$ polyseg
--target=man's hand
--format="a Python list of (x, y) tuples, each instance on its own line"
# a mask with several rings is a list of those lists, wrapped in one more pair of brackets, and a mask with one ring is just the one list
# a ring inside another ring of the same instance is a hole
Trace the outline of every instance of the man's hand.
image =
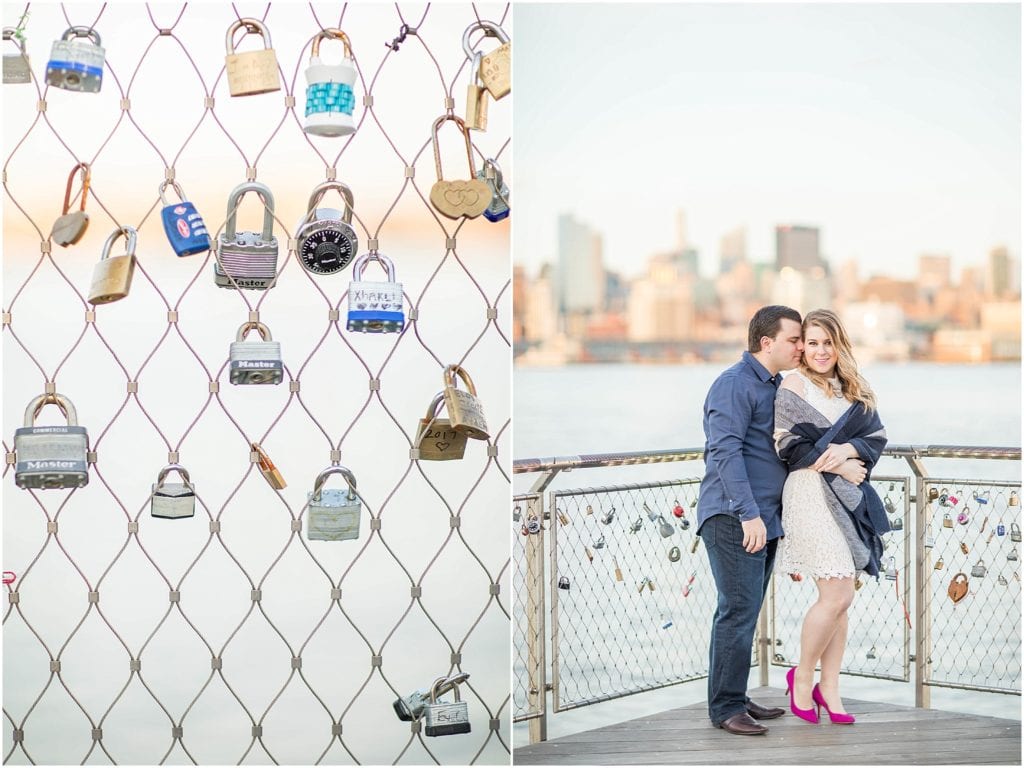
[(747, 521), (742, 521), (741, 523), (744, 535), (742, 545), (745, 550), (749, 553), (754, 553), (766, 546), (767, 538), (767, 533), (765, 525), (760, 516)]
[(821, 472), (825, 471), (839, 474), (839, 467), (848, 459), (857, 457), (856, 449), (849, 443), (839, 444), (831, 444), (831, 442), (812, 467), (816, 471)]
[(848, 459), (839, 467), (833, 471), (855, 485), (859, 485), (866, 479), (867, 471), (864, 462), (858, 459)]

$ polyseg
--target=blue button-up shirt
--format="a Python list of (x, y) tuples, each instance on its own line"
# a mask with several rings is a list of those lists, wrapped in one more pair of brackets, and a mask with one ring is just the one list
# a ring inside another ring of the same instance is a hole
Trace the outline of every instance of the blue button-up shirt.
[(706, 474), (701, 484), (698, 508), (698, 530), (705, 520), (717, 514), (733, 514), (743, 521), (751, 520), (760, 515), (766, 525), (768, 541), (783, 535), (781, 523), (781, 495), (788, 472), (785, 463), (780, 460), (774, 448), (774, 400), (781, 376), (774, 376), (749, 352), (744, 352), (742, 360), (722, 373), (711, 386), (704, 405), (703, 429), (706, 437), (705, 456)]

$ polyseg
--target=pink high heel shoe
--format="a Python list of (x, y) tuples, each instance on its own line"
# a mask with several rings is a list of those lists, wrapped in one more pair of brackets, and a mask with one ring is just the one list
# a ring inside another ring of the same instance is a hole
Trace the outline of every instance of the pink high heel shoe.
[(816, 714), (813, 707), (805, 710), (796, 707), (795, 702), (795, 690), (794, 681), (795, 667), (789, 669), (786, 675), (787, 685), (787, 689), (786, 693), (790, 695), (790, 708), (792, 713), (798, 717), (804, 720), (815, 724), (819, 723), (820, 707), (819, 714)]
[(818, 683), (814, 685), (812, 692), (812, 699), (817, 705), (817, 712), (820, 719), (820, 707), (824, 706), (828, 714), (832, 724), (852, 724), (856, 721), (854, 716), (846, 713), (833, 713), (830, 709), (819, 689)]

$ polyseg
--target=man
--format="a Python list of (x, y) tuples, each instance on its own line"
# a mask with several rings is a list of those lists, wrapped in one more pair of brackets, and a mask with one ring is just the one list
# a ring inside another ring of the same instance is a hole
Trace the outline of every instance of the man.
[(782, 371), (798, 366), (802, 350), (800, 313), (790, 308), (776, 305), (760, 308), (748, 324), (748, 351), (743, 353), (742, 360), (721, 374), (710, 388), (704, 406), (705, 457), (706, 473), (700, 488), (697, 534), (703, 538), (718, 592), (718, 604), (712, 623), (708, 688), (709, 715), (714, 726), (739, 735), (762, 735), (769, 729), (755, 720), (782, 716), (784, 709), (760, 707), (746, 696), (754, 631), (772, 570), (778, 538), (781, 534), (781, 497), (788, 470), (774, 450), (774, 402)]

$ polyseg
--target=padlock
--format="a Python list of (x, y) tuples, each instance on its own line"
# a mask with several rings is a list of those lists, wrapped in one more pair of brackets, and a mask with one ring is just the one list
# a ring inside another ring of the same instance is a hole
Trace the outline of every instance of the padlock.
[(934, 487), (930, 487), (928, 490), (928, 501), (934, 501), (938, 499), (939, 491)]
[(980, 494), (976, 492), (973, 493), (973, 497), (977, 504), (989, 504), (990, 491), (985, 491)]
[(16, 54), (3, 53), (2, 82), (5, 84), (22, 84), (31, 82), (31, 71), (29, 59), (25, 51), (24, 42), (16, 37), (18, 30), (11, 27), (3, 27), (3, 41), (12, 40), (19, 50)]
[(513, 510), (512, 518), (514, 522), (519, 522), (521, 519), (521, 505), (516, 505)]
[(450, 678), (442, 677), (435, 681), (431, 689), (430, 700), (424, 709), (425, 723), (424, 731), (426, 736), (431, 737), (467, 733), (471, 731), (467, 702), (461, 700), (458, 684), (452, 686), (454, 693), (454, 703), (438, 701), (440, 685), (451, 682)]
[(645, 586), (647, 585), (648, 580), (646, 577), (640, 581), (638, 585), (638, 594), (642, 594)]
[(969, 553), (969, 549), (966, 543), (965, 542), (961, 542), (960, 544), (960, 548), (963, 554), (967, 554)]
[[(152, 485), (151, 508), (151, 517), (171, 519), (193, 517), (195, 513), (195, 498), (194, 487), (191, 483), (188, 471), (180, 465), (171, 463), (159, 472), (157, 482)], [(166, 476), (172, 471), (178, 473), (183, 481), (182, 483), (165, 483)]]
[(630, 524), (629, 529), (631, 533), (637, 533), (641, 529), (642, 525), (642, 517), (638, 517), (637, 519)]
[(958, 572), (952, 579), (946, 592), (955, 605), (968, 595), (969, 589), (969, 581), (967, 576), (962, 572)]
[(683, 597), (688, 597), (692, 590), (692, 586), (695, 580), (696, 574), (692, 572), (682, 590)]
[[(311, 55), (305, 75), (307, 81), (305, 115), (303, 129), (307, 134), (334, 137), (352, 134), (356, 129), (353, 117), (355, 102), (353, 87), (357, 74), (348, 37), (342, 30), (335, 28), (325, 28), (313, 39)], [(340, 63), (331, 65), (324, 64), (320, 58), (319, 50), (321, 41), (328, 39), (341, 40), (345, 52)]]
[(938, 502), (940, 506), (952, 506), (947, 488), (942, 488), (939, 494), (938, 498)]
[(671, 619), (663, 619), (663, 622), (661, 626), (662, 629), (667, 629), (672, 627), (673, 623)]
[(260, 472), (273, 489), (280, 490), (288, 486), (281, 473), (276, 467), (267, 454), (257, 442), (251, 442), (251, 450), (256, 454), (257, 460), (257, 466)]
[(474, 57), (474, 50), (470, 44), (471, 33), (482, 29), (487, 37), (496, 37), (501, 45), (483, 57), (480, 67), (480, 78), (490, 94), (496, 101), (507, 95), (511, 88), (511, 42), (506, 32), (496, 23), (484, 20), (477, 20), (466, 29), (463, 36), (463, 47), (467, 57), (471, 62)]
[(538, 534), (542, 529), (542, 524), (537, 514), (535, 513), (530, 513), (526, 522), (522, 527), (521, 531), (523, 535)]
[(970, 510), (966, 507), (957, 515), (957, 522), (961, 525), (967, 525), (970, 519), (969, 514)]
[[(346, 267), (356, 255), (358, 248), (357, 234), (351, 224), (354, 208), (354, 196), (349, 186), (339, 181), (325, 181), (313, 188), (307, 207), (307, 211), (299, 223), (297, 233), (299, 262), (309, 272), (316, 275), (327, 275), (337, 273)], [(337, 209), (317, 207), (330, 189), (338, 190), (345, 204), (344, 214)]]
[(680, 518), (684, 517), (684, 511), (682, 507), (676, 499), (673, 507), (672, 512), (675, 517)]
[[(261, 21), (251, 18), (240, 18), (231, 25), (226, 34), (226, 68), (229, 91), (232, 97), (238, 96), (255, 95), (280, 90), (280, 79), (277, 59), (271, 43), (269, 31)], [(235, 54), (234, 41), (234, 34), (244, 26), (246, 34), (258, 34), (264, 42), (265, 49)]]
[(463, 458), (467, 442), (467, 435), (453, 428), (449, 419), (438, 418), (437, 414), (444, 403), (443, 393), (437, 393), (428, 408), (425, 417), (419, 420), (414, 447), (419, 449), (419, 460), (439, 461), (459, 459)]
[(655, 585), (653, 580), (649, 578), (645, 581), (649, 591), (652, 592), (655, 590)]
[[(468, 218), (475, 218), (481, 214), (491, 205), (492, 197), (490, 189), (484, 181), (478, 179), (473, 159), (468, 129), (462, 119), (452, 114), (447, 114), (438, 118), (432, 125), (432, 140), (437, 180), (431, 188), (429, 198), (431, 203), (438, 212), (451, 219)], [(437, 135), (440, 125), (449, 120), (454, 121), (463, 134), (469, 171), (468, 180), (445, 181), (443, 177), (440, 152)]]
[(988, 523), (989, 516), (986, 515), (983, 519), (983, 521), (980, 527), (980, 532), (984, 532), (987, 526), (987, 521)]
[(652, 522), (658, 521), (659, 514), (655, 512), (648, 506), (646, 502), (643, 502), (643, 511), (647, 513), (648, 519)]
[(620, 582), (623, 581), (623, 576), (621, 570), (617, 561), (617, 558), (613, 557), (613, 560), (615, 576), (616, 581)]
[(571, 521), (567, 514), (561, 510), (557, 510), (557, 516), (560, 522), (563, 527), (570, 525)]
[(659, 526), (659, 533), (664, 538), (674, 535), (676, 530), (674, 526), (666, 520), (660, 515), (658, 516)]
[(996, 525), (996, 534), (1001, 537), (1005, 535), (1006, 531), (1005, 525), (1001, 522)]
[(904, 526), (903, 519), (902, 517), (897, 517), (892, 521), (891, 526), (891, 530), (903, 530)]
[(606, 545), (605, 536), (602, 534), (600, 538), (595, 542), (593, 544), (593, 548), (596, 550), (605, 548)]
[[(193, 203), (186, 201), (182, 188), (176, 181), (165, 181), (160, 184), (158, 191), (163, 208), (161, 212), (163, 227), (170, 244), (177, 256), (182, 257), (208, 251), (211, 247), (211, 240), (205, 224)], [(176, 203), (168, 203), (164, 194), (169, 183), (182, 202)]]
[[(270, 289), (276, 278), (279, 243), (273, 234), (274, 216), (274, 198), (269, 188), (264, 184), (252, 181), (238, 185), (229, 196), (227, 204), (227, 217), (224, 231), (218, 237), (214, 268), (215, 282), (219, 287), (261, 290)], [(244, 195), (249, 192), (256, 192), (264, 204), (263, 232), (245, 231), (236, 232), (237, 210)]]
[(898, 576), (895, 557), (890, 557), (885, 570), (885, 576), (887, 580), (896, 580)]
[(486, 131), (487, 126), (488, 98), (486, 89), (479, 82), (479, 73), (483, 55), (476, 51), (471, 61), (469, 77), (471, 82), (467, 86), (467, 96), (465, 114), (465, 122), (469, 130)]
[(592, 505), (588, 504), (586, 507), (586, 513), (588, 516), (593, 515), (593, 510)]
[(861, 578), (859, 578), (859, 577), (855, 579), (854, 584), (855, 591), (858, 591), (863, 587), (864, 583)]
[(2, 581), (3, 585), (10, 585), (17, 579), (17, 575), (11, 571), (3, 571), (2, 577)]
[[(265, 324), (258, 322), (246, 322), (241, 325), (236, 335), (236, 340), (230, 344), (229, 356), (230, 364), (230, 383), (238, 385), (249, 385), (280, 384), (284, 373), (280, 342), (273, 341), (270, 330)], [(246, 340), (247, 335), (253, 330), (257, 331), (262, 340), (251, 342)]]
[(1021, 542), (1022, 539), (1020, 527), (1017, 523), (1011, 523), (1010, 530), (1010, 537), (1011, 541), (1016, 542)]
[[(430, 699), (430, 693), (417, 690), (407, 697), (396, 699), (392, 704), (398, 718), (402, 721), (409, 722), (422, 716), (424, 710)], [(439, 686), (437, 695), (442, 695), (451, 689), (452, 685), (462, 683), (470, 677), (469, 673), (462, 672), (448, 679), (447, 683)]]
[[(76, 409), (68, 398), (58, 393), (40, 395), (31, 401), (25, 411), (24, 426), (15, 430), (14, 447), (16, 456), (15, 473), (15, 484), (21, 488), (43, 489), (84, 487), (89, 481), (87, 455), (89, 447), (87, 429), (78, 425)], [(56, 404), (66, 418), (66, 425), (35, 427), (35, 420), (45, 404)]]
[(584, 547), (585, 553), (588, 559), (588, 560), (592, 565), (594, 557), (593, 554), (589, 548), (590, 547)]
[(1019, 501), (1018, 496), (1016, 491), (1011, 491), (1010, 496), (1008, 502), (1008, 506), (1019, 506)]
[(1001, 574), (998, 577), (997, 581), (999, 585), (1003, 586), (1007, 586), (1008, 583), (1005, 577)]
[(569, 591), (570, 587), (570, 582), (568, 576), (560, 576), (558, 580), (558, 588)]
[(491, 222), (498, 222), (508, 217), (510, 210), (510, 192), (508, 187), (504, 182), (501, 170), (495, 160), (488, 158), (484, 160), (482, 168), (476, 172), (476, 177), (487, 184), (491, 197), (490, 203), (483, 213), (484, 218)]
[(668, 559), (672, 562), (677, 562), (681, 559), (681, 554), (680, 550), (678, 546), (673, 546), (668, 553)]
[(65, 31), (61, 39), (53, 43), (45, 77), (47, 84), (70, 91), (99, 92), (102, 84), (105, 55), (99, 34), (91, 27), (73, 26)]
[[(487, 425), (480, 401), (476, 398), (476, 389), (467, 371), (461, 365), (451, 364), (446, 367), (444, 374), (444, 398), (447, 412), (454, 428), (472, 439), (487, 440), (489, 436)], [(462, 379), (468, 391), (460, 390), (456, 387), (456, 375)]]
[(940, 555), (940, 558), (935, 562), (934, 567), (935, 570), (942, 570), (944, 567), (944, 560)]
[(1007, 555), (1007, 561), (1017, 561), (1019, 558), (1016, 549), (1011, 549)]
[[(405, 318), (403, 308), (403, 291), (401, 283), (396, 282), (394, 265), (388, 257), (376, 251), (371, 251), (358, 257), (353, 266), (353, 281), (349, 284), (348, 295), (349, 309), (347, 319), (347, 330), (376, 333), (399, 333), (404, 329)], [(364, 281), (362, 277), (367, 264), (372, 260), (377, 262), (386, 272), (386, 281)]]
[(679, 524), (680, 529), (685, 531), (689, 529), (691, 524), (688, 518), (684, 517), (680, 519)]
[(690, 548), (690, 553), (692, 554), (696, 553), (700, 543), (701, 539), (699, 536), (695, 536)]
[[(106, 240), (102, 250), (101, 259), (94, 269), (88, 300), (93, 305), (107, 304), (125, 298), (129, 293), (135, 267), (136, 259), (135, 255), (137, 238), (137, 233), (134, 228), (126, 225), (114, 231)], [(111, 257), (110, 252), (115, 240), (123, 236), (126, 238), (126, 252), (122, 256)]]
[(601, 517), (601, 522), (606, 525), (610, 524), (614, 520), (616, 512), (616, 509), (613, 507)]
[(929, 548), (934, 548), (934, 536), (932, 532), (930, 526), (927, 530), (925, 540), (925, 547), (931, 549)]
[[(356, 481), (350, 470), (339, 465), (332, 465), (321, 472), (316, 479), (313, 491), (308, 494), (307, 539), (312, 540), (335, 541), (357, 539), (359, 534), (361, 511), (361, 502), (356, 493)], [(324, 490), (323, 487), (331, 474), (341, 474), (349, 486), (344, 490)]]
[[(88, 227), (89, 217), (85, 210), (88, 193), (91, 181), (91, 169), (89, 163), (79, 162), (72, 168), (67, 181), (62, 213), (55, 222), (51, 230), (51, 240), (64, 247), (75, 244), (82, 238)], [(80, 170), (81, 174), (80, 210), (69, 213), (72, 187), (75, 176)]]
[(876, 648), (874, 645), (866, 652), (866, 659), (872, 660), (877, 658), (877, 653)]
[(972, 567), (971, 576), (981, 578), (985, 576), (987, 572), (987, 570), (984, 564), (984, 561), (980, 560)]
[(886, 495), (883, 501), (884, 507), (887, 514), (891, 516), (896, 514), (896, 510), (895, 505), (888, 495)]
[(949, 513), (945, 513), (943, 517), (943, 528), (953, 528), (953, 521)]

